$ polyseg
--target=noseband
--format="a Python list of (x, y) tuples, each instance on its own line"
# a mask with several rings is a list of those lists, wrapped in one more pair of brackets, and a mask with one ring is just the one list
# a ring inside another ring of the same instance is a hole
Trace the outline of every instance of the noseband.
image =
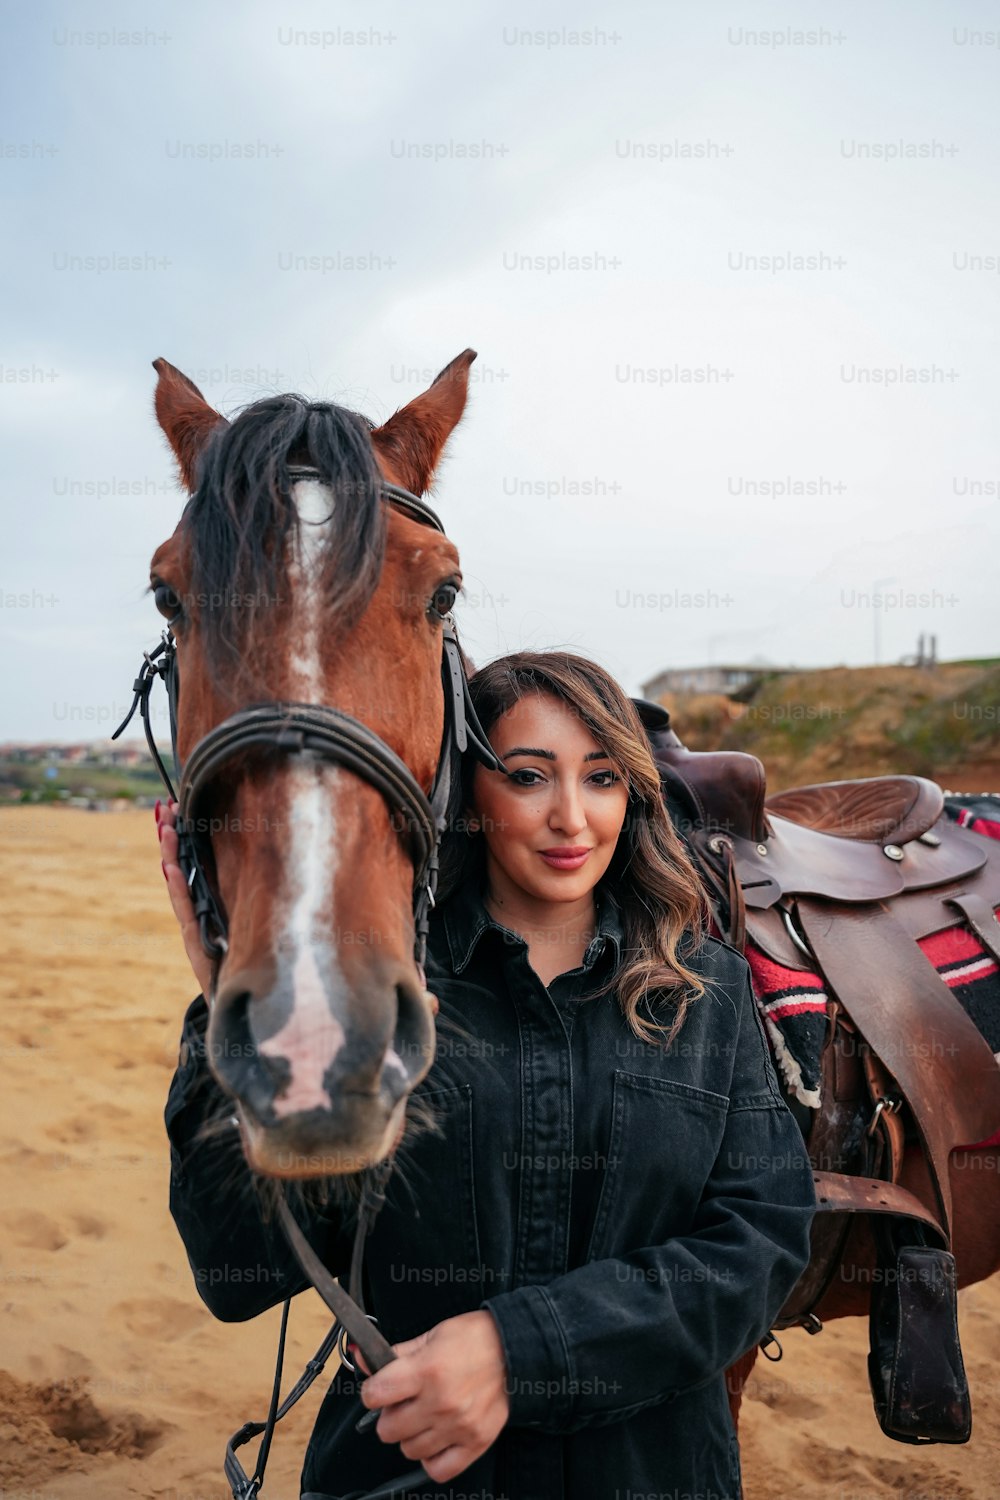
[[(438, 875), (438, 851), (462, 754), (469, 750), (490, 770), (504, 769), (493, 751), (472, 704), (453, 619), (450, 615), (443, 622), (442, 677), (446, 718), (434, 783), (429, 798), (399, 756), (364, 723), (332, 706), (276, 701), (246, 707), (228, 717), (199, 740), (181, 769), (177, 749), (177, 711), (179, 688), (175, 641), (170, 621), (155, 649), (147, 653), (133, 686), (134, 698), (128, 713), (111, 738), (120, 736), (139, 709), (148, 745), (170, 799), (177, 801), (178, 862), (189, 885), (203, 949), (218, 964), (227, 952), (228, 921), (206, 873), (205, 857), (210, 851), (210, 839), (204, 834), (206, 793), (226, 765), (246, 751), (262, 749), (288, 755), (311, 754), (355, 773), (378, 791), (391, 809), (394, 826), (408, 846), (414, 869), (413, 905), (416, 961), (422, 976), (430, 912), (433, 908)], [(157, 748), (149, 715), (150, 693), (157, 677), (163, 677), (167, 691), (173, 760), (179, 787), (178, 796)], [(440, 518), (423, 500), (400, 487), (382, 481), (381, 495), (396, 508), (445, 535)], [(288, 471), (292, 478), (323, 478), (316, 468), (293, 466)]]
[[(405, 841), (413, 863), (414, 956), (423, 984), (430, 911), (435, 903), (440, 839), (447, 826), (452, 789), (459, 784), (461, 756), (470, 750), (489, 770), (506, 770), (493, 751), (472, 702), (453, 619), (450, 615), (443, 622), (442, 678), (445, 710), (443, 736), (433, 785), (429, 797), (401, 758), (364, 723), (332, 706), (276, 701), (252, 705), (229, 716), (199, 740), (182, 768), (177, 749), (179, 678), (171, 619), (153, 651), (145, 652), (128, 714), (111, 737), (117, 739), (139, 709), (149, 749), (170, 798), (177, 802), (178, 861), (187, 880), (205, 952), (217, 966), (227, 951), (228, 920), (206, 873), (205, 859), (211, 849), (204, 816), (208, 790), (234, 758), (250, 750), (314, 756), (351, 771), (377, 790), (390, 808), (393, 826)], [(278, 1197), (278, 1220), (303, 1271), (335, 1316), (334, 1325), (284, 1401), (278, 1401), (290, 1301), (284, 1303), (274, 1387), (266, 1422), (247, 1422), (227, 1445), (225, 1471), (236, 1500), (253, 1500), (262, 1485), (274, 1427), (316, 1379), (335, 1348), (342, 1354), (345, 1336), (355, 1339), (373, 1373), (397, 1356), (365, 1312), (360, 1286), (363, 1243), (382, 1202), (392, 1158), (365, 1173), (354, 1241), (348, 1292), (339, 1287), (310, 1247), (283, 1197)], [(179, 797), (155, 742), (149, 711), (151, 690), (159, 676), (167, 689), (172, 754)], [(423, 499), (383, 480), (380, 494), (393, 507), (445, 535), (441, 520)], [(428, 1480), (422, 1467), (368, 1493), (364, 1500), (379, 1500)], [(236, 1449), (263, 1433), (254, 1474), (248, 1477), (236, 1455)], [(292, 479), (324, 477), (315, 467), (289, 466)], [(369, 1410), (357, 1425), (363, 1431), (379, 1414)]]

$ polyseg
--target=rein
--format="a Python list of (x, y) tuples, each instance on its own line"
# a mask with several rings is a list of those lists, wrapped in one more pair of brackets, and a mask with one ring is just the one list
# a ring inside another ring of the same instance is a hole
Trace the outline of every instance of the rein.
[[(212, 846), (199, 821), (210, 786), (233, 759), (248, 750), (264, 749), (290, 755), (313, 755), (349, 770), (376, 788), (391, 810), (393, 826), (407, 845), (413, 861), (414, 956), (423, 985), (430, 912), (435, 903), (440, 839), (446, 829), (452, 789), (457, 785), (462, 755), (469, 750), (490, 770), (506, 770), (490, 745), (472, 702), (453, 618), (444, 618), (441, 674), (445, 709), (443, 735), (434, 782), (429, 797), (401, 758), (363, 722), (333, 707), (298, 702), (265, 702), (234, 712), (197, 742), (182, 768), (177, 751), (179, 683), (173, 617), (144, 661), (134, 682), (132, 707), (110, 738), (118, 739), (139, 710), (151, 754), (170, 799), (177, 802), (178, 861), (189, 886), (204, 951), (217, 967), (227, 953), (228, 924), (224, 908), (209, 879), (205, 862)], [(301, 1268), (336, 1320), (284, 1401), (279, 1403), (290, 1298), (284, 1303), (272, 1396), (266, 1422), (246, 1422), (227, 1444), (225, 1472), (235, 1500), (254, 1500), (261, 1488), (275, 1425), (311, 1386), (336, 1348), (349, 1368), (343, 1345), (347, 1334), (358, 1345), (372, 1373), (397, 1357), (364, 1308), (362, 1293), (363, 1244), (385, 1197), (385, 1186), (392, 1169), (392, 1157), (365, 1171), (353, 1248), (348, 1293), (339, 1286), (313, 1251), (282, 1195), (278, 1200), (278, 1221)], [(157, 678), (163, 678), (167, 693), (173, 764), (179, 795), (159, 752), (150, 720), (150, 696)], [(445, 534), (439, 517), (421, 498), (383, 480), (380, 493), (391, 506)], [(419, 1467), (367, 1493), (363, 1500), (378, 1500), (427, 1481), (426, 1471)], [(234, 1450), (263, 1433), (254, 1474), (248, 1477)], [(315, 467), (289, 466), (291, 478), (323, 478)], [(378, 1419), (374, 1409), (358, 1420), (358, 1430), (365, 1430)]]

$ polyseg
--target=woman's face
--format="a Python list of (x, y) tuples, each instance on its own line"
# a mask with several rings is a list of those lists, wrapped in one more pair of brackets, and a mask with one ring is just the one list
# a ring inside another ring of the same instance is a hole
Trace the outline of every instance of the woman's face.
[(478, 766), (473, 783), (473, 810), (486, 840), (488, 873), (491, 889), (501, 895), (512, 886), (536, 900), (551, 902), (577, 901), (594, 888), (609, 866), (624, 822), (628, 800), (628, 788), (587, 726), (563, 700), (545, 692), (530, 692), (495, 722), (488, 738), (508, 768), (509, 776)]

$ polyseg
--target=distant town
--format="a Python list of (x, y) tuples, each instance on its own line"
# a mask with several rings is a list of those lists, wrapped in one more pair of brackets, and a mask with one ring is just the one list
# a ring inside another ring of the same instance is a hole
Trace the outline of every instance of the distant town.
[(142, 743), (97, 742), (73, 744), (46, 742), (0, 744), (0, 806), (21, 803), (60, 804), (99, 811), (112, 811), (152, 805), (161, 793), (162, 784), (148, 748)]

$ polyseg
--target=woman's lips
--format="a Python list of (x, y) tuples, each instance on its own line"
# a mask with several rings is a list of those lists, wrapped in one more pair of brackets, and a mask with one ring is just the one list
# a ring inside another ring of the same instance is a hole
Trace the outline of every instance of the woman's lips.
[(560, 851), (556, 852), (550, 851), (539, 851), (543, 859), (553, 868), (565, 870), (574, 870), (581, 867), (589, 856), (591, 849), (584, 849), (578, 852)]

